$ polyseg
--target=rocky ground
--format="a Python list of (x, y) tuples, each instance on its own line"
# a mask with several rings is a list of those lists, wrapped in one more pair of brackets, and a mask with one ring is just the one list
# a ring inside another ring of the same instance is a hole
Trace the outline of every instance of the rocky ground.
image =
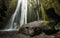
[[(26, 25), (28, 28), (24, 28), (24, 29), (22, 29), (18, 32), (17, 31), (9, 31), (9, 32), (7, 32), (6, 31), (4, 32), (4, 31), (0, 31), (0, 38), (60, 38), (60, 31), (57, 32), (58, 32), (52, 35), (51, 33), (53, 32), (50, 30), (50, 31), (42, 30), (42, 33), (41, 30), (38, 27), (40, 26), (37, 24), (38, 22), (36, 23), (34, 22), (33, 23), (29, 23)], [(30, 33), (32, 34), (33, 33), (35, 36), (32, 37), (28, 36)], [(47, 35), (47, 34), (45, 34), (44, 32), (49, 32), (51, 35)], [(38, 26), (35, 26), (35, 24), (37, 24)], [(30, 27), (32, 25), (32, 27)], [(27, 33), (28, 35), (26, 35)], [(28, 26), (28, 25), (30, 25)], [(55, 31), (53, 33), (54, 33)], [(24, 26), (25, 26), (25, 25)], [(21, 31), (21, 32), (20, 31)], [(19, 32), (20, 32), (20, 33)], [(41, 32), (41, 33), (40, 32)], [(50, 33), (51, 32), (51, 33)], [(40, 34), (39, 33), (40, 33)], [(24, 34), (25, 34), (25, 35)], [(35, 35), (36, 34), (36, 35)]]
[(43, 32), (39, 35), (37, 35), (33, 37), (31, 37), (27, 35), (22, 34), (15, 32), (7, 33), (9, 32), (3, 33), (0, 32), (0, 38), (60, 38), (60, 32), (55, 33), (57, 34), (51, 35), (47, 35), (44, 33)]

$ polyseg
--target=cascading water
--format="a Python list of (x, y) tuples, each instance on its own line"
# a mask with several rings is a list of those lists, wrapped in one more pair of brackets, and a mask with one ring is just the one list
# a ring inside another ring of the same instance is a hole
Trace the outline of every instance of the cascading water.
[(20, 24), (20, 28), (23, 24), (27, 24), (27, 0), (22, 0), (22, 6), (21, 17)]
[[(3, 30), (2, 31), (14, 31), (14, 30), (18, 30), (19, 27), (21, 27), (23, 24), (27, 24), (27, 0), (18, 0), (17, 6), (15, 11), (14, 14), (11, 17), (10, 21), (8, 23), (4, 30)], [(22, 6), (22, 7), (21, 6)], [(1, 31), (1, 30), (0, 31)]]
[(39, 0), (36, 0), (36, 6), (37, 12), (38, 20), (39, 22), (39, 11), (40, 13), (39, 8)]
[[(13, 28), (13, 24), (15, 26), (17, 27), (14, 27), (14, 28), (18, 27), (16, 25), (17, 25), (15, 22), (14, 23), (15, 19), (19, 12), (20, 8), (21, 0), (18, 0), (17, 8), (16, 9), (9, 22), (7, 26), (9, 25), (10, 26), (9, 29), (13, 29)], [(7, 28), (7, 27), (6, 26), (6, 28)]]

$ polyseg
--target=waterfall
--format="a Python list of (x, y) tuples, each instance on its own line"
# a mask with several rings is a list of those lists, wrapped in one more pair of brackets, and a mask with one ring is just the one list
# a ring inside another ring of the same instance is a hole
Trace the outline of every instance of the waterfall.
[(23, 24), (27, 24), (27, 0), (22, 0), (22, 6), (21, 15), (20, 26), (20, 28)]
[[(14, 14), (11, 16), (11, 18), (4, 30), (2, 30), (2, 31), (12, 31), (12, 30), (15, 30), (19, 28), (19, 26), (21, 27), (23, 24), (27, 24), (27, 0), (18, 0), (17, 6), (15, 11)], [(19, 23), (19, 24), (18, 24)], [(1, 31), (1, 30), (0, 31)]]
[(39, 22), (39, 12), (40, 14), (39, 7), (39, 0), (36, 0), (36, 5), (37, 15), (37, 19)]
[(9, 29), (13, 29), (13, 24), (15, 27), (14, 28), (18, 27), (16, 25), (18, 24), (14, 23), (14, 21), (16, 17), (16, 16), (19, 12), (21, 1), (22, 0), (18, 0), (17, 6), (15, 11), (10, 20), (8, 24), (10, 26)]
[[(27, 1), (29, 0), (17, 0), (18, 2), (17, 1), (17, 6), (15, 11), (12, 15), (7, 25), (4, 29), (3, 31), (13, 31), (11, 30), (15, 31), (13, 30), (19, 30), (19, 28), (23, 26), (25, 24), (27, 24), (27, 4), (28, 6)], [(37, 13), (38, 22), (39, 20), (39, 8), (38, 4), (39, 6), (39, 1), (35, 0), (34, 0), (36, 3), (36, 10), (35, 11), (37, 10), (36, 14)], [(35, 13), (34, 12), (30, 13), (33, 15), (31, 16), (35, 16), (31, 13)], [(32, 0), (30, 0), (30, 1), (31, 1)], [(31, 19), (30, 18), (30, 20), (31, 20)], [(34, 19), (33, 18), (33, 20), (34, 20)], [(1, 31), (1, 30), (0, 29), (0, 31)]]

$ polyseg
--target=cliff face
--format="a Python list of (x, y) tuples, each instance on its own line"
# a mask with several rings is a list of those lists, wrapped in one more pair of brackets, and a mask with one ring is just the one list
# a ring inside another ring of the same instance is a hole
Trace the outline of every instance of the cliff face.
[[(60, 8), (59, 9), (60, 5), (60, 4), (58, 0), (43, 0), (42, 4), (46, 14), (47, 14), (48, 18), (52, 20), (59, 20), (60, 18), (60, 10), (59, 12)], [(52, 16), (54, 17), (51, 17)]]
[[(41, 6), (42, 16), (45, 21), (48, 20), (48, 21), (53, 20), (55, 21), (55, 24), (54, 22), (52, 26), (55, 26), (55, 30), (56, 28), (59, 29), (60, 29), (59, 26), (60, 28), (59, 24), (60, 26), (60, 7), (59, 9), (60, 5), (59, 0), (43, 0), (43, 3), (42, 1)], [(44, 14), (44, 15), (43, 16), (43, 14)]]

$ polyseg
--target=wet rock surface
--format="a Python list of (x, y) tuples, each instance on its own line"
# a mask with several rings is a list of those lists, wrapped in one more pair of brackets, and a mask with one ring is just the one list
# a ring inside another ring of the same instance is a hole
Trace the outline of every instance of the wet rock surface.
[(30, 36), (19, 33), (15, 32), (7, 32), (3, 34), (3, 32), (0, 32), (0, 38), (60, 38), (60, 32), (55, 33), (57, 34), (51, 35), (47, 35), (43, 32), (40, 34), (33, 37), (30, 37)]

